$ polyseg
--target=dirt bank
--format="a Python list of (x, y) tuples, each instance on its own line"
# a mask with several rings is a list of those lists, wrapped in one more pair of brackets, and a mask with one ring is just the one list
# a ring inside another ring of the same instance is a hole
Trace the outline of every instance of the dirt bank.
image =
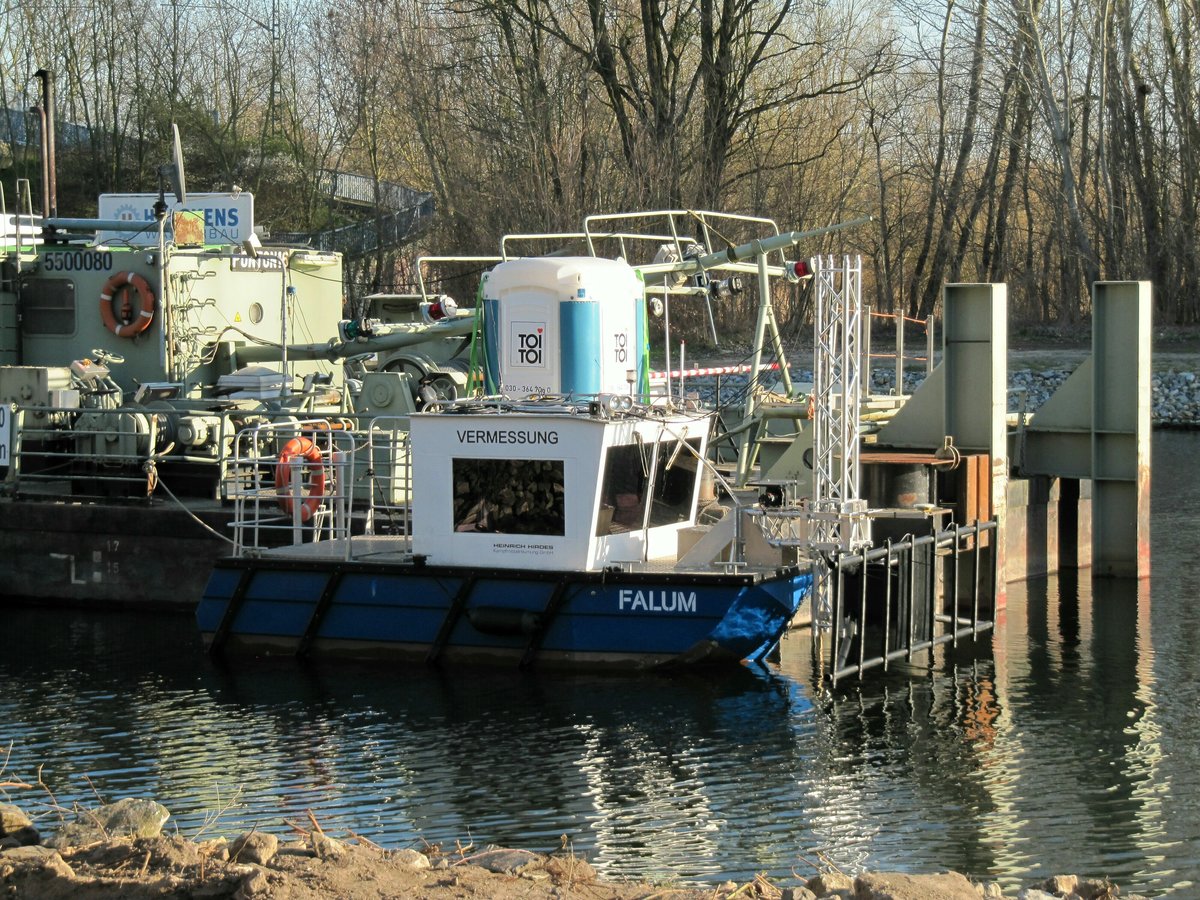
[[(342, 842), (314, 829), (283, 845), (273, 836), (255, 832), (228, 843), (222, 839), (196, 843), (177, 836), (112, 839), (59, 850), (37, 844), (0, 850), (0, 896), (14, 900), (332, 900), (491, 898), (495, 900), (668, 900), (724, 900), (736, 897), (787, 900), (974, 900), (1009, 897), (996, 884), (973, 884), (960, 874), (910, 875), (895, 873), (866, 874), (854, 877), (831, 871), (784, 886), (761, 877), (741, 884), (731, 882), (711, 887), (601, 882), (586, 861), (566, 850), (546, 856), (521, 850), (456, 848), (448, 854), (438, 849), (388, 851), (354, 835)], [(1029, 900), (1111, 900), (1123, 895), (1111, 883), (1060, 876), (1014, 895)]]

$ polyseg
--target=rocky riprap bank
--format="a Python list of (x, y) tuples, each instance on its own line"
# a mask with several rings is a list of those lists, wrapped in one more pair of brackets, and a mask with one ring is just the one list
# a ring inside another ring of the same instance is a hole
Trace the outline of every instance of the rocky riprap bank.
[[(1154, 372), (1151, 377), (1151, 421), (1154, 426), (1194, 428), (1200, 425), (1200, 378), (1192, 371)], [(1008, 409), (1011, 413), (1020, 411), (1023, 397), (1026, 411), (1036, 411), (1066, 380), (1073, 370), (1052, 368), (1044, 370), (1021, 369), (1009, 373), (1008, 384), (1009, 390)], [(894, 375), (887, 378), (889, 385), (894, 382)], [(910, 378), (906, 375), (906, 388)]]
[[(1190, 428), (1200, 427), (1200, 377), (1194, 371), (1170, 371), (1152, 373), (1151, 386), (1152, 424), (1159, 427)], [(1067, 379), (1074, 368), (1050, 368), (1037, 370), (1027, 368), (1010, 371), (1008, 378), (1008, 412), (1035, 412)], [(724, 376), (721, 380), (721, 398), (724, 403), (739, 403), (747, 383), (744, 376)], [(870, 392), (878, 394), (892, 394), (895, 381), (895, 369), (874, 368), (871, 373)], [(688, 390), (696, 392), (702, 401), (709, 403), (716, 401), (716, 378), (693, 378), (687, 382)], [(908, 370), (904, 378), (904, 391), (910, 395), (925, 379), (925, 372)], [(793, 369), (793, 379), (798, 383), (811, 383), (813, 376), (811, 370)]]
[(561, 852), (542, 854), (521, 850), (456, 846), (451, 853), (438, 848), (387, 850), (351, 832), (337, 839), (325, 833), (312, 815), (304, 824), (289, 823), (297, 839), (282, 843), (276, 835), (255, 831), (229, 839), (193, 840), (162, 834), (170, 812), (153, 800), (127, 799), (61, 817), (47, 838), (18, 806), (0, 803), (0, 897), (27, 900), (297, 900), (320, 898), (355, 900), (400, 897), (434, 900), (464, 897), (608, 900), (717, 900), (736, 897), (775, 900), (973, 900), (1012, 897), (1022, 900), (1112, 900), (1119, 897), (1136, 900), (1107, 881), (1061, 876), (1007, 894), (996, 883), (973, 883), (957, 872), (926, 875), (878, 872), (853, 876), (827, 871), (800, 885), (781, 887), (760, 876), (747, 883), (730, 882), (707, 888), (600, 882), (590, 864), (570, 851), (565, 837)]

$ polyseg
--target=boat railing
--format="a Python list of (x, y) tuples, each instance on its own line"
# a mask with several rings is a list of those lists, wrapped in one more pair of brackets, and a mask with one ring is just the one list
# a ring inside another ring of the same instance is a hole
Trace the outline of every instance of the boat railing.
[(996, 537), (997, 521), (992, 520), (952, 526), (927, 535), (910, 535), (878, 546), (831, 554), (818, 563), (818, 589), (831, 591), (832, 626), (826, 630), (813, 626), (814, 649), (824, 644), (828, 651), (814, 653), (833, 686), (841, 679), (881, 666), (885, 672), (893, 663), (913, 663), (914, 654), (927, 650), (931, 666), (935, 647), (974, 639), (994, 627), (998, 578)]
[[(771, 218), (732, 213), (683, 209), (656, 210), (595, 214), (584, 218), (584, 229), (590, 252), (596, 254), (596, 241), (618, 240), (621, 255), (628, 258), (630, 249), (625, 242), (631, 239), (671, 244), (681, 260), (690, 243), (699, 243), (708, 254), (717, 246), (724, 247), (730, 244), (724, 233), (732, 225), (750, 225), (758, 228), (767, 227), (773, 235), (779, 233), (778, 224)], [(624, 227), (631, 223), (665, 225), (666, 234), (658, 235), (630, 230)]]
[[(0, 478), (6, 493), (32, 498), (145, 502), (164, 497), (173, 500), (205, 498), (212, 501), (230, 500), (237, 480), (230, 474), (230, 450), (248, 415), (258, 419), (263, 414), (242, 409), (218, 410), (196, 413), (170, 407), (130, 406), (91, 407), (37, 403), (4, 405), (0, 418)], [(296, 415), (280, 413), (284, 427), (295, 427)]]
[(27, 178), (18, 178), (16, 184), (16, 205), (13, 213), (9, 212), (3, 186), (0, 184), (0, 231), (0, 248), (5, 252), (13, 251), (17, 255), (16, 263), (19, 269), (21, 255), (35, 250), (41, 242), (41, 217), (33, 215), (31, 188), (31, 181)]
[(405, 416), (381, 416), (371, 419), (366, 430), (366, 481), (369, 485), (368, 515), (365, 530), (368, 535), (396, 536), (404, 546), (398, 549), (411, 550), (411, 462), (411, 445), (409, 437), (409, 418)]
[[(907, 316), (902, 313), (882, 312), (863, 307), (868, 326), (864, 331), (862, 346), (862, 371), (868, 373), (868, 388), (874, 360), (891, 361), (894, 365), (894, 378), (893, 395), (905, 395), (904, 383), (906, 366), (914, 362), (924, 369), (925, 378), (931, 374), (935, 366), (935, 319), (931, 316), (922, 319)], [(895, 334), (894, 350), (890, 352), (874, 352), (870, 325), (875, 319), (892, 323)], [(909, 324), (922, 332), (921, 343), (915, 351), (906, 342), (906, 328)]]
[(228, 462), (229, 496), (234, 502), (233, 532), (237, 555), (272, 547), (315, 543), (323, 541), (342, 541), (348, 554), (357, 441), (354, 432), (339, 428), (325, 418), (289, 422), (265, 423), (241, 430), (234, 436), (233, 451)]
[(10, 405), (3, 410), (8, 422), (7, 443), (0, 443), (0, 465), (7, 464), (4, 487), (11, 494), (75, 500), (99, 499), (148, 500), (159, 485), (158, 465), (164, 440), (162, 419), (148, 411), (127, 408), (83, 409), (76, 406)]

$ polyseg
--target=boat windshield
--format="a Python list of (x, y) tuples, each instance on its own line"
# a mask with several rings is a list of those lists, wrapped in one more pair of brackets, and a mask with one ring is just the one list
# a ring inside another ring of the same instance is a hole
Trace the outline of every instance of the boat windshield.
[[(668, 441), (656, 446), (645, 443), (633, 443), (609, 447), (606, 453), (601, 490), (601, 504), (595, 532), (599, 537), (643, 528), (674, 524), (690, 519), (697, 473), (696, 456), (699, 452), (700, 440), (692, 439), (686, 442), (691, 449), (679, 448), (677, 441)], [(647, 496), (652, 466), (655, 473), (649, 522), (645, 521)]]

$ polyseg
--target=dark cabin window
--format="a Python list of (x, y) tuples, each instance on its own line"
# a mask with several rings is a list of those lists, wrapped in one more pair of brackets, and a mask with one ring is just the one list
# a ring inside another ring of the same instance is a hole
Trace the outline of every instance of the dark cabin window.
[(696, 455), (699, 451), (700, 441), (695, 438), (684, 442), (687, 446), (680, 447), (677, 441), (664, 442), (659, 448), (653, 499), (649, 523), (651, 527), (674, 524), (689, 520), (692, 514), (692, 504), (699, 467), (699, 462)]
[(560, 536), (565, 534), (565, 493), (564, 462), (560, 460), (504, 460), (455, 458), (453, 462), (454, 503), (454, 526), (456, 531)]
[(21, 295), (22, 327), (24, 333), (31, 335), (70, 335), (76, 332), (75, 285), (73, 281), (65, 279), (40, 279), (25, 282), (22, 286)]
[(645, 490), (648, 483), (648, 474), (653, 463), (654, 444), (628, 444), (609, 447), (606, 451), (602, 478), (600, 510), (597, 521), (596, 534), (600, 536), (642, 529), (646, 503)]

